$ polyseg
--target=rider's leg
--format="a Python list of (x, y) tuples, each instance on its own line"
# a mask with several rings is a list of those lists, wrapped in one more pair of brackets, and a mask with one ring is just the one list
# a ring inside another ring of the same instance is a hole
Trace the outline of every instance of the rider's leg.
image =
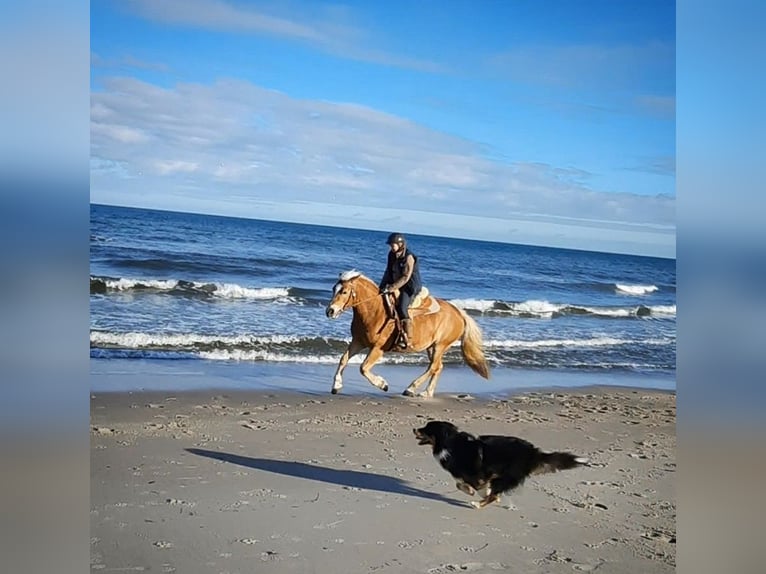
[(397, 302), (397, 311), (401, 321), (403, 332), (400, 336), (400, 347), (405, 348), (411, 344), (412, 336), (412, 322), (409, 316), (409, 306), (412, 298), (411, 294), (403, 290), (401, 290)]

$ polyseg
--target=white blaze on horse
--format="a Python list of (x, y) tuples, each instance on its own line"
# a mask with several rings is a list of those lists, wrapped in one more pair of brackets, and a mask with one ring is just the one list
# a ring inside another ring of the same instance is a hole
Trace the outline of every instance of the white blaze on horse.
[(387, 310), (377, 285), (371, 280), (356, 270), (343, 272), (333, 288), (333, 297), (326, 309), (327, 318), (335, 319), (348, 309), (354, 310), (351, 325), (352, 340), (340, 359), (331, 391), (335, 395), (342, 387), (342, 374), (350, 358), (365, 349), (370, 349), (360, 368), (361, 374), (373, 385), (384, 391), (388, 391), (388, 384), (382, 377), (372, 372), (372, 367), (387, 352), (418, 352), (427, 351), (430, 363), (426, 371), (409, 385), (403, 394), (407, 396), (414, 396), (418, 388), (430, 377), (428, 386), (421, 396), (432, 397), (440, 374), (443, 368), (442, 358), (447, 349), (460, 338), (462, 355), (466, 364), (482, 377), (489, 378), (489, 368), (483, 353), (482, 334), (476, 322), (461, 309), (446, 301), (427, 296), (420, 306), (415, 300), (409, 311), (412, 320), (413, 337), (407, 350), (398, 348), (396, 323)]

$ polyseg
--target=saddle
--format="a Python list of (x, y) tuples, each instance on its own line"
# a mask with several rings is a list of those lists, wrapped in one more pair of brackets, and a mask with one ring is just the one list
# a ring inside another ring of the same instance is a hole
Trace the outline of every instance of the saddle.
[[(430, 295), (428, 289), (424, 286), (412, 300), (408, 308), (410, 319), (420, 316), (426, 315), (438, 312), (440, 308), (438, 301)], [(398, 292), (389, 294), (384, 300), (385, 306), (388, 317), (396, 322), (397, 335), (396, 336), (396, 346), (400, 350), (404, 351), (408, 349), (406, 335), (395, 308), (395, 297), (398, 296)]]
[[(440, 306), (436, 298), (430, 295), (430, 293), (427, 287), (423, 286), (417, 295), (412, 300), (408, 308), (409, 312), (410, 318), (426, 315), (438, 312), (440, 310)], [(395, 315), (395, 311), (392, 305), (386, 305), (390, 318)], [(398, 292), (396, 294), (398, 297)]]
[(414, 317), (424, 315), (435, 313), (439, 311), (440, 306), (436, 298), (432, 297), (427, 287), (423, 286), (417, 295), (413, 299), (409, 307), (410, 317)]

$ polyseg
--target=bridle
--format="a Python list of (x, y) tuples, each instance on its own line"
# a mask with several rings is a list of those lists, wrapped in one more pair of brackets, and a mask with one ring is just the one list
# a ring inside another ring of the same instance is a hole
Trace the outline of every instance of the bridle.
[(383, 295), (379, 293), (366, 298), (355, 302), (349, 305), (349, 301), (356, 298), (356, 291), (352, 287), (350, 293), (343, 307), (343, 311), (344, 310), (355, 307), (379, 297)]
[[(353, 308), (357, 306), (372, 300), (372, 299), (386, 295), (381, 293), (377, 293), (371, 296), (361, 300), (355, 302), (349, 305), (349, 300), (356, 298), (356, 293), (355, 289), (351, 288), (350, 293), (340, 312), (341, 313), (345, 311), (350, 308), (354, 309)], [(380, 333), (385, 326), (393, 319), (394, 319), (399, 327), (399, 320), (395, 316), (393, 317), (386, 313), (387, 319), (380, 328), (378, 332)]]
[[(378, 297), (382, 296), (383, 295), (379, 293), (372, 296), (356, 302), (348, 307), (352, 308), (363, 303), (365, 303), (369, 301)], [(352, 289), (352, 296), (355, 297), (356, 295), (354, 291)]]

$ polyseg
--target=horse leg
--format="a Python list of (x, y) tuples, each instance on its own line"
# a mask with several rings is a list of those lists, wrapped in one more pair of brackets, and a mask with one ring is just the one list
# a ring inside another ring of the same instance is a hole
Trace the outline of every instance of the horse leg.
[(370, 351), (360, 367), (360, 372), (371, 384), (385, 392), (388, 392), (388, 384), (384, 378), (371, 372), (371, 370), (373, 365), (382, 357), (383, 353), (382, 349), (379, 347), (373, 347)]
[(332, 394), (337, 394), (341, 389), (343, 385), (342, 380), (342, 374), (347, 365), (350, 358), (359, 353), (364, 348), (361, 343), (353, 339), (341, 357), (335, 374), (331, 391)]
[(414, 396), (418, 388), (430, 377), (431, 379), (428, 389), (423, 396), (432, 398), (435, 385), (435, 381), (442, 369), (442, 365), (441, 358), (446, 349), (445, 345), (435, 344), (429, 352), (430, 362), (428, 367), (424, 373), (416, 379), (407, 387), (403, 393), (406, 396)]
[(434, 354), (434, 357), (432, 361), (432, 367), (431, 369), (433, 373), (425, 392), (424, 396), (429, 398), (433, 397), (438, 380), (443, 369), (443, 365), (442, 358), (444, 353), (448, 347), (446, 346), (440, 346)]
[(438, 357), (434, 362), (434, 368), (432, 369), (433, 373), (430, 380), (428, 385), (423, 395), (428, 398), (433, 397), (438, 380), (443, 369), (442, 356), (443, 353), (440, 353)]

